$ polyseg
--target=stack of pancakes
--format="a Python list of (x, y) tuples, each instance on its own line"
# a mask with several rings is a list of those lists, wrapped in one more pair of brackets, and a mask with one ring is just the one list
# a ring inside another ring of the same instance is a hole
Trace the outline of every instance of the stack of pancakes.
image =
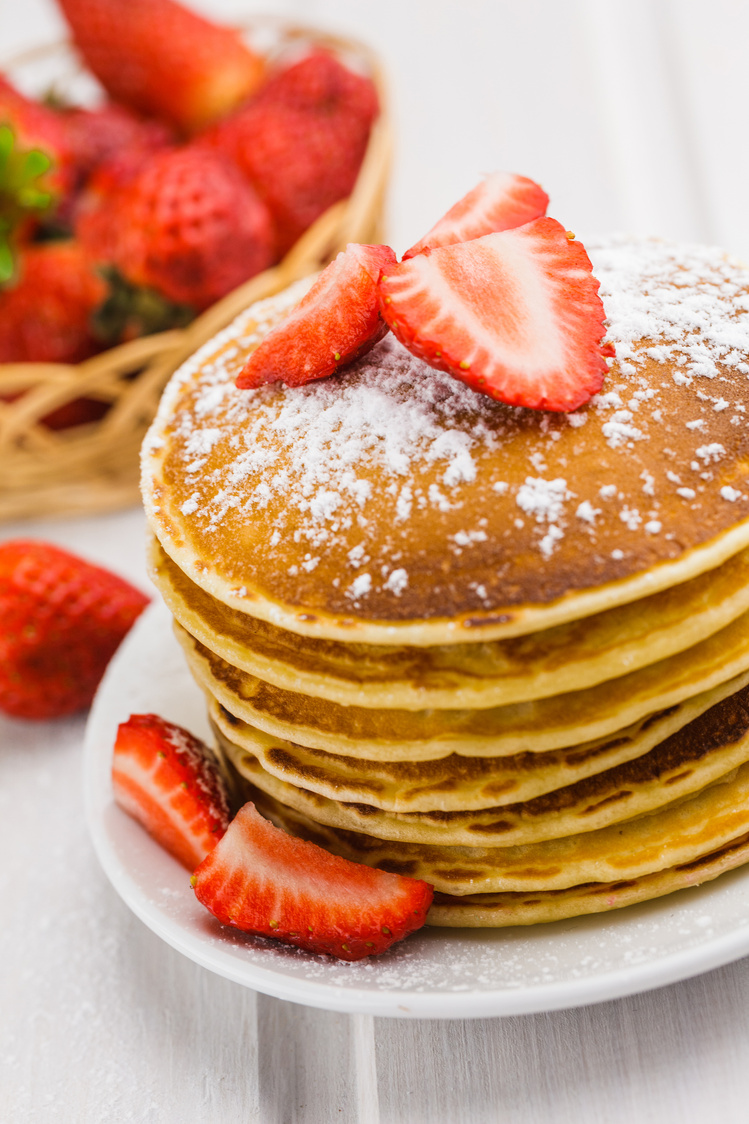
[(545, 413), (500, 405), (415, 358), (390, 335), (345, 372), (304, 386), (238, 391), (233, 382), (249, 352), (304, 294), (306, 282), (251, 308), (174, 375), (143, 448), (143, 492), (154, 537), (150, 563), (196, 680), (206, 693), (216, 737), (243, 795), (279, 825), (348, 858), (425, 879), (437, 889), (429, 920), (438, 925), (519, 925), (610, 909), (709, 879), (749, 859), (749, 276), (714, 249), (619, 239), (589, 247), (615, 353), (602, 393), (573, 414)]

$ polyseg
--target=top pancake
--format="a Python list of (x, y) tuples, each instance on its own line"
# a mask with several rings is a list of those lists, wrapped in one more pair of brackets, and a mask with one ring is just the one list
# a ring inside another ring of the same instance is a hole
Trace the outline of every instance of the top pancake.
[(143, 492), (150, 521), (166, 551), (192, 580), (228, 606), (305, 635), (372, 643), (446, 644), (527, 633), (629, 602), (712, 569), (749, 542), (749, 439), (749, 273), (709, 248), (617, 240), (589, 248), (608, 317), (607, 337), (617, 351), (601, 394), (570, 416), (503, 406), (415, 359), (389, 335), (366, 357), (335, 377), (292, 389), (277, 383), (254, 391), (237, 391), (233, 382), (248, 353), (301, 296), (304, 285), (254, 306), (175, 374), (143, 448)]

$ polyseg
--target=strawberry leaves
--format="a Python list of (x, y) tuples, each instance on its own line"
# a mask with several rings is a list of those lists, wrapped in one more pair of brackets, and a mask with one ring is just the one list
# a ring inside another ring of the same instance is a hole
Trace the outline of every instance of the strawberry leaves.
[(14, 132), (6, 123), (0, 126), (0, 284), (8, 281), (14, 276), (15, 264), (12, 243), (13, 235), (27, 216), (37, 216), (49, 208), (52, 202), (52, 194), (44, 188), (43, 177), (53, 164), (48, 155), (39, 149), (24, 150), (18, 146)]

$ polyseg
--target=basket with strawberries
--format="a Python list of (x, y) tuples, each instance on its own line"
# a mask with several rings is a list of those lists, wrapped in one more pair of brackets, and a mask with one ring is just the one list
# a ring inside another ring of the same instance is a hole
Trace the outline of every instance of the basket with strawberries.
[[(376, 63), (363, 47), (317, 33), (259, 20), (245, 32), (217, 25), (172, 0), (58, 0), (71, 32), (71, 51), (104, 92), (96, 106), (78, 105), (57, 91), (43, 99), (29, 96), (20, 61), (0, 77), (0, 460), (0, 518), (113, 508), (137, 499), (137, 450), (165, 383), (178, 364), (248, 304), (323, 266), (349, 242), (378, 242), (388, 162), (388, 133)], [(256, 45), (263, 35), (272, 45), (262, 51)]]

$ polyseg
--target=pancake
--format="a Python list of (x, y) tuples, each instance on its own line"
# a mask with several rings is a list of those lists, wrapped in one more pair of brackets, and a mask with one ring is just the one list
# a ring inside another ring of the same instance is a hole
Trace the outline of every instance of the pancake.
[(284, 689), (344, 704), (383, 708), (483, 708), (576, 691), (655, 662), (690, 647), (749, 610), (749, 550), (739, 552), (715, 570), (635, 603), (526, 636), (482, 643), (446, 645), (430, 648), (364, 645), (302, 637), (222, 605), (187, 578), (154, 540), (150, 547), (150, 573), (174, 617), (204, 645), (233, 666)]
[(426, 880), (438, 891), (430, 918), (434, 924), (520, 925), (613, 908), (712, 877), (749, 858), (749, 273), (713, 249), (617, 238), (590, 248), (606, 311), (609, 372), (602, 391), (573, 414), (547, 413), (502, 405), (416, 359), (391, 336), (333, 378), (291, 388), (279, 383), (239, 392), (233, 379), (257, 343), (301, 299), (309, 280), (249, 309), (179, 370), (170, 383), (142, 450), (143, 497), (152, 531), (151, 565), (196, 682), (203, 688), (234, 792), (284, 828), (347, 858)]
[[(444, 752), (464, 752), (469, 756), (498, 756), (568, 747), (612, 734), (657, 711), (671, 707), (699, 693), (707, 691), (749, 670), (749, 613), (688, 651), (602, 685), (549, 698), (483, 710), (419, 712), (343, 707), (325, 701), (325, 708), (333, 708), (337, 728), (348, 738), (346, 751), (352, 756), (402, 760), (440, 757), (439, 740)], [(210, 652), (175, 623), (175, 631), (196, 681), (236, 717), (273, 734), (258, 718), (254, 700), (262, 688), (258, 679), (236, 669)], [(272, 696), (285, 710), (292, 740), (305, 745), (311, 698), (272, 687)], [(381, 742), (366, 737), (362, 727), (380, 733), (389, 732), (392, 739), (387, 756)], [(418, 742), (413, 755), (405, 749), (408, 741)]]
[(528, 844), (503, 847), (467, 847), (396, 842), (324, 825), (272, 797), (249, 782), (245, 782), (245, 799), (252, 799), (260, 812), (291, 834), (312, 840), (330, 851), (357, 862), (425, 880), (441, 892), (458, 896), (502, 892), (531, 892), (564, 889), (590, 882), (628, 881), (691, 861), (718, 850), (749, 832), (749, 764), (743, 765), (721, 782), (712, 785), (693, 796), (655, 812), (589, 832)]
[(501, 893), (458, 897), (437, 892), (427, 917), (427, 924), (445, 927), (501, 927), (535, 924), (608, 911), (650, 900), (688, 888), (694, 888), (749, 862), (749, 835), (745, 834), (717, 849), (688, 862), (630, 880), (607, 883), (590, 883), (558, 891), (543, 891), (532, 893)]
[(749, 443), (746, 435), (749, 274), (713, 249), (650, 241), (614, 240), (589, 247), (607, 313), (607, 340), (617, 350), (602, 393), (571, 415), (504, 407), (416, 359), (390, 336), (336, 377), (293, 388), (277, 383), (252, 391), (237, 391), (232, 380), (254, 346), (302, 296), (305, 285), (254, 306), (175, 373), (143, 449), (143, 494), (150, 523), (165, 550), (187, 576), (223, 604), (298, 634), (352, 642), (432, 646), (531, 633), (635, 601), (714, 569), (749, 544)]
[(632, 726), (600, 741), (539, 754), (525, 753), (496, 758), (451, 755), (429, 761), (389, 761), (362, 760), (308, 748), (262, 733), (235, 717), (208, 695), (210, 721), (227, 741), (258, 760), (264, 770), (281, 780), (338, 801), (366, 804), (392, 812), (476, 810), (528, 801), (641, 757), (725, 697), (742, 690), (749, 682), (749, 671), (741, 676), (669, 709), (646, 717)]
[(403, 812), (389, 812), (368, 804), (333, 799), (278, 778), (264, 769), (257, 758), (218, 732), (221, 753), (241, 776), (271, 796), (320, 823), (348, 831), (357, 831), (390, 841), (467, 847), (526, 844), (592, 831), (642, 815), (682, 799), (718, 781), (749, 759), (749, 687), (728, 697), (644, 755), (573, 784), (528, 801), (476, 810)]

